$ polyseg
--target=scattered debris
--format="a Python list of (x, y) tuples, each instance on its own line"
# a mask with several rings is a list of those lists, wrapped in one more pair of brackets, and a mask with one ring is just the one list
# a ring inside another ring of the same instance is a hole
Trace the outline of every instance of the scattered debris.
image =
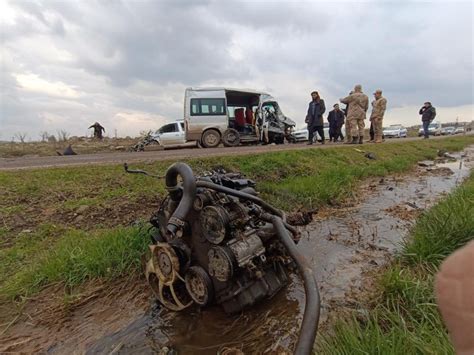
[(430, 167), (435, 166), (435, 162), (431, 160), (426, 160), (418, 162), (418, 165), (422, 167)]
[(77, 155), (77, 154), (72, 148), (70, 143), (66, 149), (65, 149), (63, 153), (57, 152), (56, 153), (60, 156), (66, 156), (73, 155)]
[(371, 152), (367, 152), (364, 156), (369, 159), (372, 160), (376, 160), (377, 158), (375, 154)]

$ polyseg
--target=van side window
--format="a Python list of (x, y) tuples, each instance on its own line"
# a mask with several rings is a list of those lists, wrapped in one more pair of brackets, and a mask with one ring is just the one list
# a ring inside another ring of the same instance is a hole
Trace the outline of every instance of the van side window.
[(191, 99), (191, 116), (207, 116), (226, 115), (225, 106), (225, 99)]

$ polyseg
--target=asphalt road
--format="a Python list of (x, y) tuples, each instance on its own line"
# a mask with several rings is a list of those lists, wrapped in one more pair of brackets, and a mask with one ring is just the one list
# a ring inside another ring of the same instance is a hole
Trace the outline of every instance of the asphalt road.
[[(277, 145), (269, 145), (209, 148), (190, 148), (142, 152), (117, 152), (69, 156), (48, 156), (42, 157), (30, 156), (11, 158), (0, 158), (0, 170), (12, 170), (71, 166), (78, 166), (100, 164), (114, 164), (140, 162), (169, 161), (176, 161), (182, 159), (206, 157), (231, 156), (238, 156), (259, 153), (296, 150), (301, 149), (323, 149), (331, 147), (342, 147), (347, 145), (340, 143), (332, 143), (326, 142), (325, 146), (319, 143), (310, 146), (305, 143)], [(414, 137), (416, 138), (388, 139), (382, 144), (388, 144), (411, 141), (421, 140), (422, 138)], [(353, 147), (365, 150), (370, 149), (371, 144), (365, 144), (361, 145), (354, 145)], [(446, 137), (432, 137), (429, 139), (442, 139)]]

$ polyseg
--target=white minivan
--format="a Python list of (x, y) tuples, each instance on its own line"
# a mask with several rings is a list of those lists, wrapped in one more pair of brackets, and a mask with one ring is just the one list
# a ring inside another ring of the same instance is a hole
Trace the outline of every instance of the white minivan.
[(286, 140), (291, 142), (294, 138), (291, 133), (296, 123), (283, 114), (276, 100), (266, 93), (250, 90), (235, 89), (220, 87), (210, 88), (187, 88), (185, 92), (184, 107), (184, 116), (185, 136), (187, 141), (197, 141), (205, 148), (216, 147), (222, 142), (226, 146), (234, 146), (247, 143), (272, 143), (281, 144)]

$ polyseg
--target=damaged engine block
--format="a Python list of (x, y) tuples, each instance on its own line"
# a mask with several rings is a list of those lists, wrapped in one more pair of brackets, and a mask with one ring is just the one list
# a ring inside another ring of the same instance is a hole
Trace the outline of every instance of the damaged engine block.
[[(189, 167), (181, 162), (170, 167), (166, 176), (166, 185), (169, 193), (149, 222), (155, 227), (151, 230), (153, 242), (150, 246), (151, 256), (146, 267), (146, 277), (159, 301), (166, 307), (176, 311), (184, 309), (194, 302), (200, 306), (220, 304), (228, 314), (238, 312), (262, 299), (271, 297), (287, 283), (287, 268), (293, 266), (294, 262), (278, 237), (271, 219), (274, 213), (281, 213), (258, 198), (253, 181), (243, 178), (240, 174), (218, 171), (196, 178)], [(295, 228), (285, 223), (292, 234), (293, 241), (297, 239), (298, 235)], [(177, 175), (181, 176), (183, 183), (178, 183)]]

